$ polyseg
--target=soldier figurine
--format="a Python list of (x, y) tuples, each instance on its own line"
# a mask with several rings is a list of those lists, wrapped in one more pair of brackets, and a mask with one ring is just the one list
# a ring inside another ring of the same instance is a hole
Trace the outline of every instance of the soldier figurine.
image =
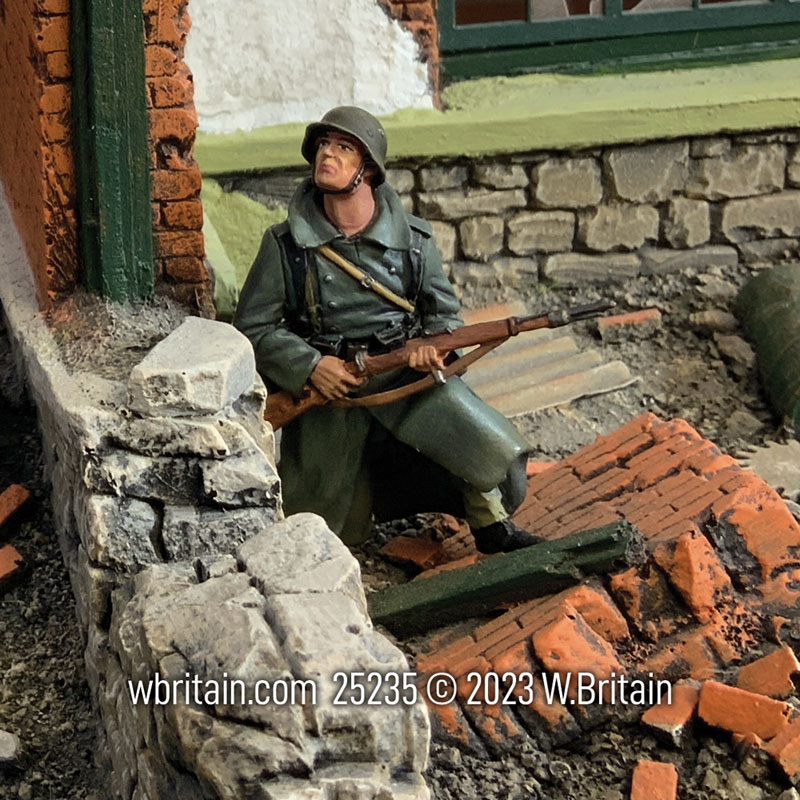
[[(407, 368), (363, 381), (344, 367), (359, 349), (378, 354), (400, 346), (409, 338), (444, 332), (460, 326), (459, 304), (448, 281), (428, 223), (406, 212), (396, 192), (385, 181), (386, 135), (379, 121), (358, 107), (336, 107), (307, 128), (301, 150), (313, 173), (299, 185), (289, 205), (288, 220), (267, 230), (242, 292), (233, 322), (253, 343), (258, 370), (271, 390), (279, 386), (299, 396), (308, 382), (330, 400), (379, 392), (420, 379), (420, 373), (443, 369), (449, 354), (424, 346), (410, 357)], [(316, 512), (349, 544), (369, 534), (372, 517), (385, 520), (423, 511), (444, 511), (467, 519), (481, 552), (509, 551), (541, 541), (508, 520), (525, 496), (527, 444), (507, 419), (483, 403), (457, 376), (442, 385), (383, 406), (343, 408), (324, 405), (312, 408), (283, 429), (279, 467), (286, 513)], [(356, 269), (355, 277), (320, 251), (327, 245)]]

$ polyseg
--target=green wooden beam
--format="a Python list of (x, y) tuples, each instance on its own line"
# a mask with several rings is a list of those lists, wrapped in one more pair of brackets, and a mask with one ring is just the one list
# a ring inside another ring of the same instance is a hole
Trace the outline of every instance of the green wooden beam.
[(736, 64), (798, 57), (800, 53), (800, 22), (775, 25), (765, 25), (754, 29), (738, 28), (618, 37), (601, 40), (578, 41), (443, 54), (442, 67), (448, 79), (459, 80), (500, 74), (507, 75), (556, 70), (563, 73), (591, 73), (596, 74), (664, 69), (705, 67), (717, 64)]
[(141, 0), (73, 0), (71, 46), (73, 69), (73, 111), (78, 197), (79, 236), (83, 266), (83, 281), (88, 289), (119, 302), (147, 297), (152, 293), (154, 281), (152, 219), (150, 201), (148, 127), (145, 80), (144, 27)]
[(521, 602), (561, 590), (580, 581), (588, 574), (607, 574), (618, 566), (639, 563), (645, 558), (641, 535), (629, 522), (619, 522), (481, 561), (473, 565), (392, 587), (369, 596), (369, 609), (372, 619), (400, 635), (418, 632), (466, 618), (485, 614), (505, 603)]

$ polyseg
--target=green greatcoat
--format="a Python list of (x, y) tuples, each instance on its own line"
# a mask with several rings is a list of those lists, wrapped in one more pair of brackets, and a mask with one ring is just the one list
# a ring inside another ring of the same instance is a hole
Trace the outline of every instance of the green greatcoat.
[[(396, 192), (384, 183), (374, 189), (376, 212), (369, 226), (353, 238), (344, 236), (324, 215), (319, 194), (308, 179), (301, 184), (289, 205), (288, 228), (299, 250), (285, 250), (286, 222), (267, 230), (241, 294), (233, 324), (252, 341), (258, 370), (266, 382), (299, 394), (322, 355), (302, 337), (314, 331), (360, 341), (391, 327), (412, 322), (405, 311), (368, 289), (312, 249), (325, 243), (394, 292), (413, 300), (424, 336), (460, 327), (459, 304), (443, 271), (429, 223), (406, 213)], [(407, 454), (421, 454), (433, 469), (434, 481), (444, 478), (443, 493), (464, 482), (486, 493), (505, 482), (513, 463), (523, 458), (528, 445), (506, 418), (482, 402), (458, 377), (451, 377), (445, 384), (383, 407), (339, 409), (324, 406), (311, 409), (282, 430), (280, 470), (286, 514), (307, 511), (318, 512), (337, 533), (363, 526), (370, 500), (365, 491), (367, 473), (374, 470), (375, 452), (388, 454), (398, 441)], [(420, 373), (406, 369), (370, 380), (358, 393), (368, 394), (421, 378)], [(292, 310), (298, 280), (288, 260), (302, 256), (308, 266), (303, 283), (305, 298)], [(417, 492), (401, 477), (390, 484), (392, 493)], [(414, 267), (413, 245), (422, 249), (421, 270)], [(424, 473), (411, 466), (406, 477), (419, 477)], [(309, 314), (309, 298), (318, 314)], [(426, 477), (425, 490), (432, 489)], [(373, 454), (368, 464), (366, 451)]]

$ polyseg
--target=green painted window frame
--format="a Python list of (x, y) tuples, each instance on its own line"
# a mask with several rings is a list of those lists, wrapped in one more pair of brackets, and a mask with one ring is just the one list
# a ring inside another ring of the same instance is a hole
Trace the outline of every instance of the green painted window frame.
[[(790, 57), (800, 55), (800, 0), (772, 0), (768, 3), (718, 3), (704, 7), (699, 0), (693, 0), (693, 8), (635, 13), (622, 12), (622, 0), (604, 0), (604, 14), (596, 16), (579, 16), (549, 21), (513, 21), (457, 26), (455, 22), (455, 0), (439, 0), (438, 13), (440, 51), (446, 75), (453, 78), (532, 71), (561, 66), (588, 69), (604, 64), (633, 62), (686, 61), (709, 63), (747, 58)], [(529, 20), (534, 0), (527, 0)]]

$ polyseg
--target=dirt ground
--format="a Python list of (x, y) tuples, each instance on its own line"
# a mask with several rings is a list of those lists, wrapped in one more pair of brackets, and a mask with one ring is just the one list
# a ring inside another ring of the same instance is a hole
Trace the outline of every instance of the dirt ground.
[[(576, 324), (572, 329), (579, 341), (602, 349), (607, 359), (622, 359), (641, 380), (628, 388), (517, 419), (536, 459), (559, 459), (648, 409), (663, 418), (682, 417), (729, 454), (740, 456), (750, 447), (785, 436), (780, 420), (774, 418), (763, 395), (751, 354), (730, 327), (731, 298), (752, 273), (743, 267), (734, 271), (679, 274), (633, 280), (622, 288), (571, 290), (534, 287), (523, 297), (532, 312), (607, 297), (617, 300), (620, 312), (654, 306), (663, 313), (662, 328), (642, 335), (636, 332), (617, 342), (600, 341), (593, 322)], [(30, 571), (17, 586), (0, 597), (0, 728), (18, 733), (25, 751), (18, 764), (0, 772), (0, 798), (30, 798), (48, 800), (107, 800), (103, 766), (94, 763), (99, 744), (83, 672), (81, 637), (74, 619), (74, 604), (52, 527), (48, 486), (43, 482), (41, 449), (31, 409), (0, 398), (0, 488), (14, 481), (26, 484), (34, 496), (26, 515), (1, 533), (27, 557)], [(681, 751), (664, 748), (635, 725), (613, 724), (589, 732), (568, 747), (547, 753), (532, 750), (495, 761), (477, 759), (435, 742), (428, 776), (435, 800), (515, 800), (519, 798), (591, 798), (619, 800), (627, 796), (632, 766), (641, 757), (672, 761), (679, 767), (682, 799), (760, 800), (797, 797), (761, 763), (739, 759), (726, 741), (702, 730)], [(375, 541), (358, 552), (368, 591), (407, 575), (378, 556), (378, 545), (389, 535), (418, 531), (433, 520), (427, 518), (390, 524), (377, 531)], [(6, 397), (18, 398), (19, 393), (4, 355), (5, 332), (0, 330), (0, 384)], [(497, 299), (498, 292), (469, 298), (470, 306)], [(705, 320), (692, 316), (704, 312)]]

